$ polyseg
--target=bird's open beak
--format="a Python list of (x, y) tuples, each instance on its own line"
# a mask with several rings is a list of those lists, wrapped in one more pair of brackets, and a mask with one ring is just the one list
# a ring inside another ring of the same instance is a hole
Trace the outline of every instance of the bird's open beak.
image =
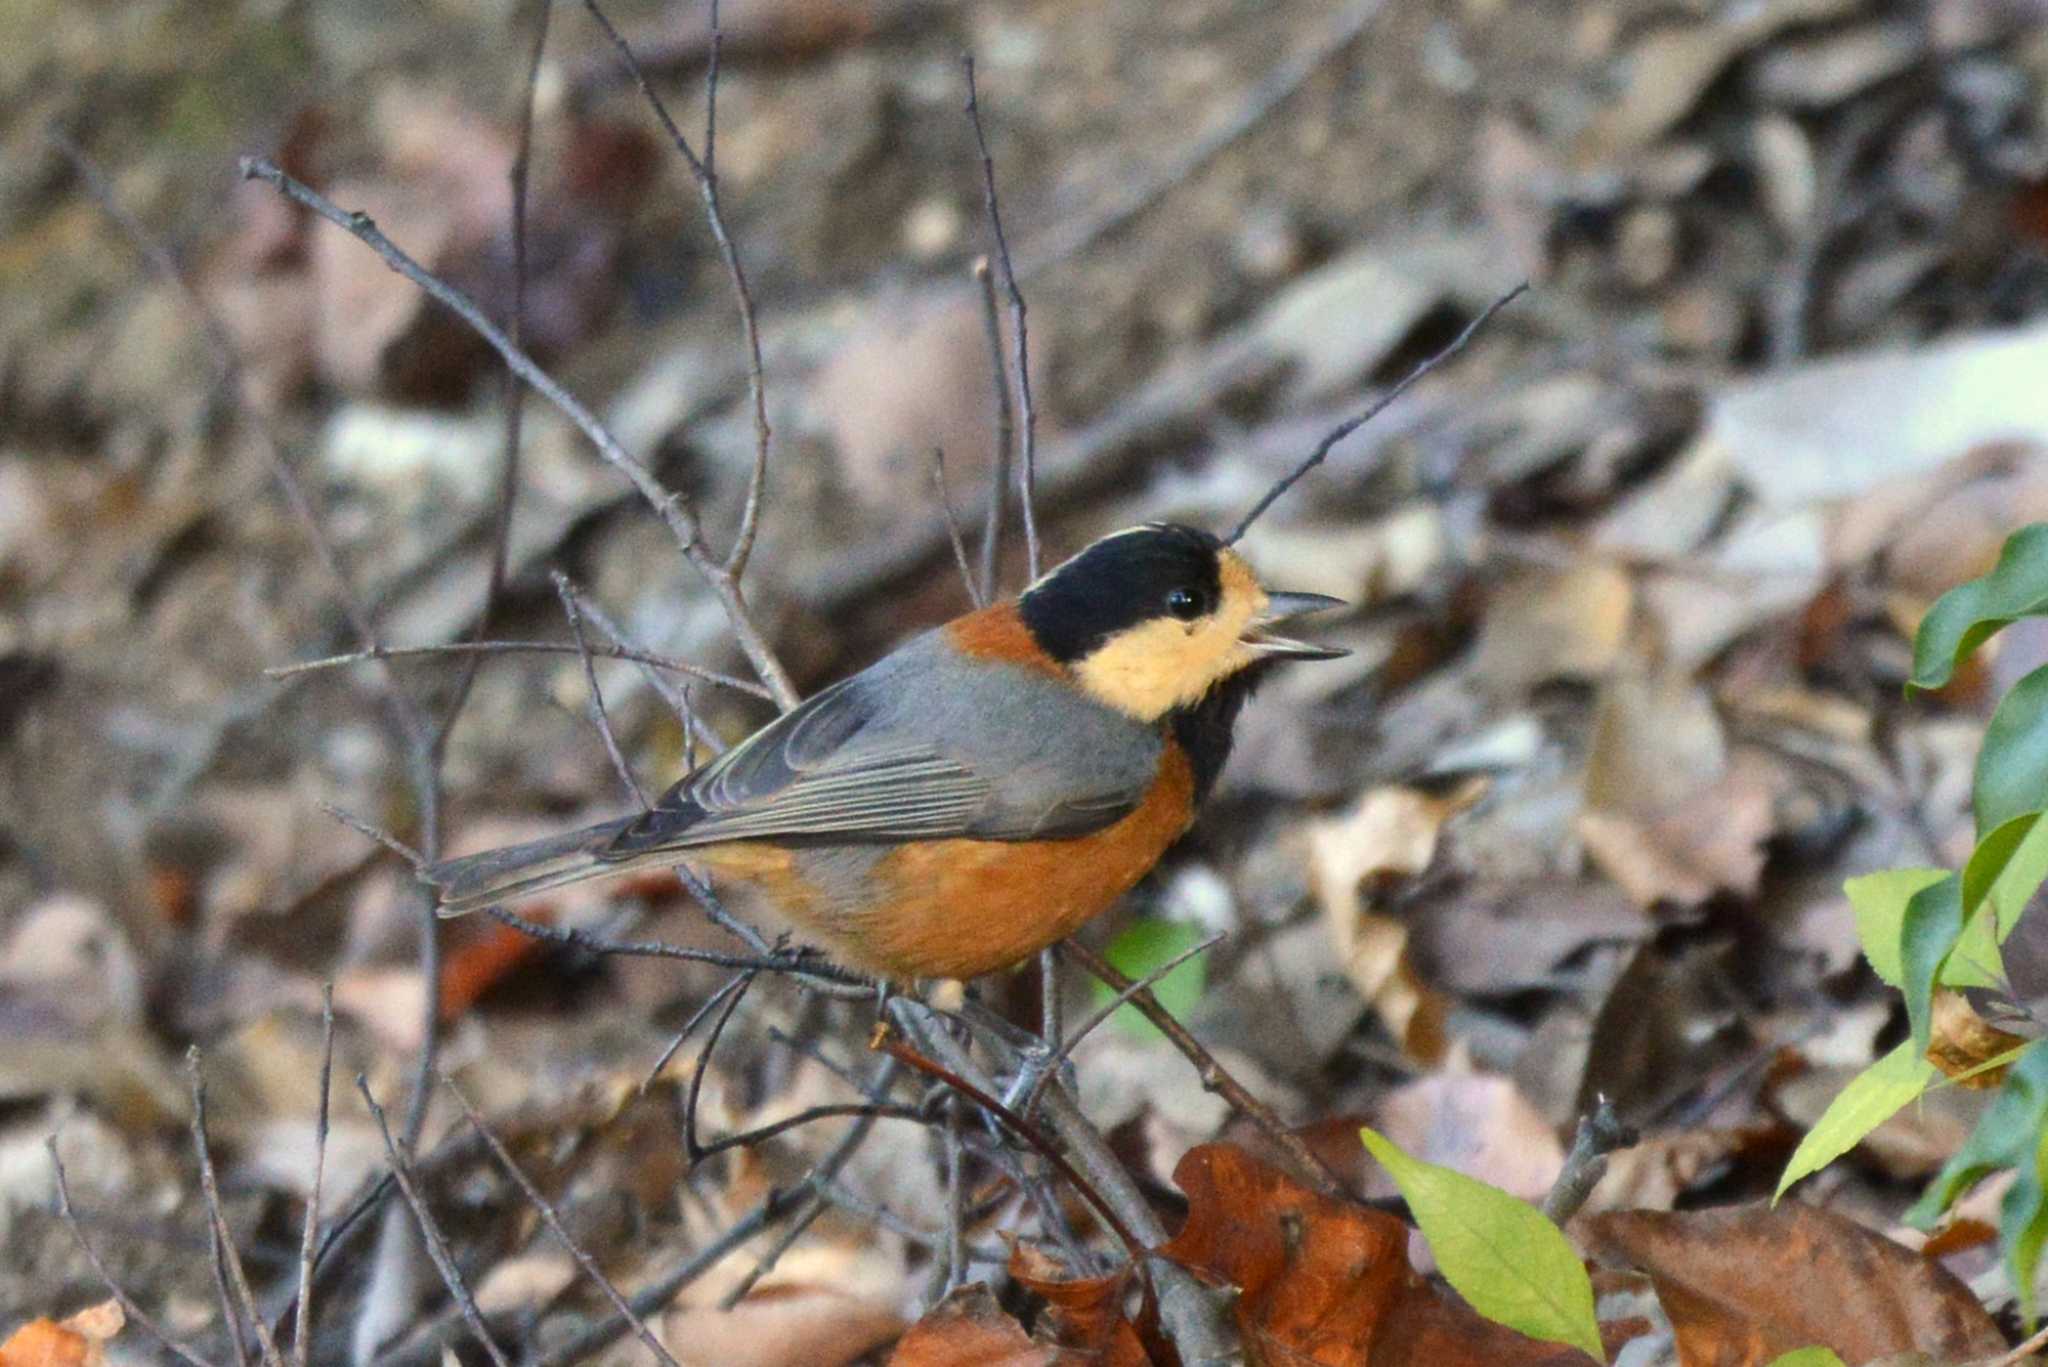
[(1345, 606), (1344, 600), (1320, 594), (1289, 592), (1269, 592), (1267, 610), (1257, 619), (1241, 638), (1243, 644), (1264, 655), (1300, 659), (1334, 659), (1350, 654), (1347, 649), (1310, 643), (1270, 634), (1268, 628), (1308, 614)]

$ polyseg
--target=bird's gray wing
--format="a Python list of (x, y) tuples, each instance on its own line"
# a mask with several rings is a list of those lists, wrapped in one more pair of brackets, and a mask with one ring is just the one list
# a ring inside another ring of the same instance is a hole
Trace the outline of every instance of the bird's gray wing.
[[(988, 839), (1058, 838), (1080, 835), (1112, 823), (1138, 804), (1156, 767), (1156, 754), (1106, 773), (1099, 764), (1067, 781), (1059, 763), (1016, 763), (1013, 745), (980, 745), (931, 723), (932, 711), (902, 697), (886, 673), (857, 675), (819, 693), (671, 789), (655, 807), (614, 838), (602, 857), (620, 859), (662, 848), (680, 849), (735, 839), (834, 840), (881, 843), (966, 836)], [(940, 716), (966, 715), (974, 709), (969, 705), (937, 708)]]

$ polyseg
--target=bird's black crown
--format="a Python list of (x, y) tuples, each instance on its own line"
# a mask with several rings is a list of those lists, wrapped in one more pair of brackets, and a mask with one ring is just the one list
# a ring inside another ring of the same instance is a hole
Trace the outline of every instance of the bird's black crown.
[(1209, 532), (1183, 525), (1158, 523), (1115, 534), (1094, 543), (1025, 592), (1019, 603), (1019, 614), (1041, 648), (1060, 663), (1072, 663), (1088, 656), (1120, 631), (1163, 616), (1192, 621), (1213, 611), (1221, 599), (1220, 540)]

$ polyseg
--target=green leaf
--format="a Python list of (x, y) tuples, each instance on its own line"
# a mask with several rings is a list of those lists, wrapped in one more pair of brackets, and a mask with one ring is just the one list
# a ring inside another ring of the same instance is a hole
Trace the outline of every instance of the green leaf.
[(2016, 1178), (2001, 1204), (2000, 1237), (2012, 1283), (2019, 1290), (2023, 1317), (2032, 1322), (2034, 1277), (2048, 1233), (2048, 1176), (2044, 1172), (2044, 1139), (2048, 1139), (2048, 1041), (2036, 1041), (2016, 1061), (1997, 1097), (1964, 1143), (1905, 1218), (1920, 1228), (1931, 1228), (1960, 1195), (1990, 1173), (2003, 1168), (2016, 1169)]
[(1854, 910), (1859, 939), (1872, 968), (1883, 981), (1896, 988), (1902, 985), (1900, 951), (1901, 931), (1907, 904), (1914, 894), (1948, 876), (1948, 870), (1937, 868), (1908, 868), (1885, 870), (1848, 879), (1843, 886)]
[[(1149, 916), (1136, 920), (1109, 944), (1104, 958), (1128, 977), (1139, 980), (1205, 939), (1198, 926)], [(1169, 972), (1150, 988), (1158, 1003), (1179, 1020), (1200, 1001), (1206, 986), (1206, 954), (1197, 954)], [(1165, 1036), (1133, 1006), (1121, 1006), (1111, 1018), (1116, 1025), (1139, 1039), (1159, 1040)], [(1092, 996), (1098, 1008), (1114, 998), (1117, 993), (1099, 981)]]
[(1849, 1081), (1798, 1145), (1782, 1175), (1773, 1198), (1774, 1202), (1799, 1180), (1823, 1168), (1854, 1147), (1886, 1120), (1921, 1095), (1934, 1080), (1938, 1071), (1908, 1039)]
[(1831, 1349), (1819, 1346), (1812, 1346), (1791, 1351), (1774, 1359), (1767, 1367), (1847, 1367), (1842, 1359)]
[(2048, 807), (2048, 666), (2042, 666), (2023, 677), (1999, 700), (1980, 747), (1973, 783), (1973, 804), (1979, 838), (2016, 818)]
[(1979, 840), (1965, 864), (1962, 875), (1961, 904), (1965, 914), (1974, 913), (2018, 856), (2038, 823), (2040, 812), (2028, 812), (1993, 829)]
[(1360, 1130), (1365, 1146), (1396, 1182), (1446, 1279), (1478, 1313), (1530, 1337), (1575, 1346), (1599, 1361), (1605, 1361), (1590, 1281), (1583, 1264), (1561, 1232), (1536, 1208), (1502, 1191), (1453, 1170), (1416, 1159), (1370, 1128)]
[(2048, 876), (2048, 822), (2036, 821), (1992, 883), (1986, 899), (1996, 912), (1998, 924), (1997, 940), (2002, 943), (2017, 925), (2023, 911)]
[(1911, 687), (1936, 690), (1949, 682), (1956, 666), (1994, 633), (2020, 617), (2040, 614), (2048, 609), (2048, 524), (2036, 524), (2018, 531), (2006, 541), (1996, 566), (1988, 575), (1965, 583), (1943, 595), (1929, 611), (1916, 632)]
[(1901, 990), (1905, 998), (1915, 1049), (1923, 1054), (1928, 1047), (1931, 1029), (1931, 1008), (1935, 985), (1948, 958), (1965, 929), (1959, 876), (1951, 874), (1911, 895), (1901, 925)]

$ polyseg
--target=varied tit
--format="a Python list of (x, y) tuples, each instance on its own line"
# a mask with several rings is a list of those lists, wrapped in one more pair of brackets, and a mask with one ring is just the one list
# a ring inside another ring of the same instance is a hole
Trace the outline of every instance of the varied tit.
[(1237, 713), (1271, 666), (1288, 659), (1332, 659), (1346, 652), (1269, 633), (1277, 622), (1341, 604), (1323, 595), (1267, 591), (1237, 553), (1201, 529), (1154, 523), (1104, 537), (1044, 576), (1017, 597), (970, 613), (914, 639), (859, 673), (830, 686), (679, 782), (646, 814), (440, 863), (426, 871), (448, 916), (578, 881), (681, 863), (708, 877), (728, 907), (791, 930), (848, 968), (893, 980), (973, 977), (1020, 963), (1116, 903), (1186, 831), (1228, 757)]

